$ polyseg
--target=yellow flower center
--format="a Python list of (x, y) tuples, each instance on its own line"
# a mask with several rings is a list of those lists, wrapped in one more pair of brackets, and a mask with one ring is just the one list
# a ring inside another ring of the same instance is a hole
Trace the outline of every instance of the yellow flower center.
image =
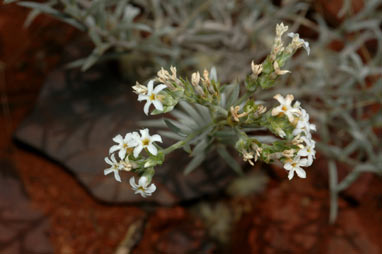
[(146, 138), (142, 140), (142, 144), (145, 146), (147, 146), (148, 145), (150, 140), (147, 138)]
[(126, 152), (129, 154), (131, 154), (133, 151), (135, 149), (130, 147), (126, 149)]
[(155, 94), (152, 93), (149, 98), (151, 100), (155, 100), (156, 99)]
[(284, 111), (287, 111), (287, 107), (286, 106), (282, 106), (282, 108), (280, 108)]

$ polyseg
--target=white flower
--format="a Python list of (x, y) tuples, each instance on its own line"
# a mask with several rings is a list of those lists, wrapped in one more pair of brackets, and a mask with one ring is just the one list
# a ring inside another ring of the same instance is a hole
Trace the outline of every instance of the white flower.
[(155, 184), (151, 184), (149, 187), (148, 184), (149, 184), (146, 177), (143, 176), (139, 178), (138, 186), (135, 182), (135, 178), (133, 177), (130, 178), (130, 184), (135, 192), (135, 194), (139, 194), (143, 197), (151, 196), (154, 191), (155, 193), (156, 188)]
[(286, 34), (293, 39), (292, 44), (293, 42), (296, 46), (298, 48), (302, 46), (306, 51), (308, 55), (310, 54), (310, 50), (309, 43), (306, 41), (300, 38), (298, 33), (294, 33), (293, 32)]
[(309, 138), (311, 138), (311, 131), (316, 131), (316, 127), (315, 125), (310, 123), (309, 120), (309, 114), (303, 109), (300, 110), (301, 114), (298, 119), (295, 129), (294, 129), (292, 134), (295, 136), (299, 135), (299, 134), (303, 133)]
[(288, 160), (284, 165), (284, 170), (285, 168), (288, 172), (289, 170), (288, 179), (290, 180), (293, 178), (294, 174), (295, 171), (299, 177), (302, 178), (306, 178), (306, 174), (305, 170), (300, 167), (305, 166), (307, 166), (307, 159), (302, 159), (298, 156), (297, 156), (292, 160)]
[(278, 94), (273, 97), (273, 98), (277, 100), (280, 104), (280, 105), (272, 110), (272, 116), (275, 116), (281, 114), (285, 114), (288, 118), (290, 122), (293, 122), (294, 120), (294, 116), (299, 114), (300, 112), (300, 110), (291, 106), (291, 102), (292, 102), (294, 98), (293, 95), (289, 94), (284, 98), (284, 97), (279, 94)]
[(159, 98), (158, 97), (159, 92), (166, 88), (167, 88), (167, 86), (163, 84), (161, 84), (157, 85), (154, 89), (154, 80), (150, 80), (148, 83), (147, 90), (147, 94), (139, 94), (138, 99), (138, 101), (141, 101), (146, 100), (146, 103), (144, 107), (144, 112), (147, 116), (148, 115), (149, 109), (151, 104), (153, 104), (156, 109), (161, 111), (163, 110), (163, 106)]
[(111, 156), (111, 160), (107, 157), (104, 158), (105, 162), (111, 166), (111, 167), (104, 170), (104, 175), (107, 175), (111, 173), (112, 172), (114, 172), (114, 176), (117, 181), (121, 182), (121, 179), (119, 175), (119, 170), (121, 170), (121, 165), (120, 163), (116, 161), (115, 156), (113, 153)]
[(312, 165), (313, 161), (315, 158), (316, 151), (315, 150), (315, 141), (304, 136), (300, 138), (305, 142), (305, 144), (304, 148), (300, 149), (297, 154), (297, 156), (299, 156), (303, 157), (307, 156), (307, 162), (306, 166), (308, 166)]
[(128, 149), (131, 148), (136, 147), (134, 146), (138, 145), (139, 139), (139, 134), (136, 132), (132, 132), (134, 133), (128, 133), (124, 136), (126, 137), (124, 139), (120, 134), (114, 137), (113, 140), (114, 142), (118, 143), (117, 145), (113, 145), (109, 150), (109, 154), (119, 150), (118, 154), (121, 160), (123, 160), (125, 157)]
[(151, 154), (156, 155), (157, 155), (157, 149), (153, 142), (162, 142), (162, 139), (160, 135), (156, 134), (155, 134), (152, 136), (149, 135), (149, 131), (146, 127), (146, 129), (140, 130), (141, 136), (139, 139), (137, 146), (134, 149), (134, 153), (133, 151), (134, 157), (138, 157), (138, 156), (143, 149), (146, 148)]

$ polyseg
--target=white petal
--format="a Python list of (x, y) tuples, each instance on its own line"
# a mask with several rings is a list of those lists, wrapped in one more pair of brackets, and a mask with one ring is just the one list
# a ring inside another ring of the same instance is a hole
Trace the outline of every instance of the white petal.
[(293, 169), (293, 168), (290, 163), (286, 163), (285, 165), (284, 163), (284, 169), (289, 170), (289, 171)]
[(149, 144), (147, 147), (148, 150), (151, 154), (156, 155), (157, 155), (157, 149), (153, 144)]
[(162, 103), (158, 100), (156, 100), (152, 101), (152, 102), (157, 110), (162, 111), (163, 111), (163, 107)]
[(279, 106), (277, 107), (272, 110), (272, 116), (275, 116), (281, 113), (282, 112), (281, 107), (282, 106)]
[(145, 188), (146, 187), (148, 183), (147, 182), (147, 177), (143, 176), (139, 178), (138, 185)]
[(149, 134), (149, 130), (150, 129), (146, 128), (141, 130), (140, 129), (141, 139), (150, 138)]
[(309, 43), (306, 41), (304, 41), (303, 46), (306, 51), (309, 56), (310, 54), (310, 50)]
[(121, 180), (118, 170), (114, 170), (114, 176), (116, 180), (116, 181), (121, 182)]
[(135, 191), (135, 194), (140, 194), (144, 199), (146, 197), (146, 193), (140, 189), (139, 189)]
[(111, 168), (106, 169), (104, 171), (104, 175), (108, 175), (109, 174), (113, 171), (115, 171)]
[(161, 142), (162, 143), (163, 142), (161, 136), (157, 134), (153, 134), (155, 135), (151, 136), (151, 141), (154, 142)]
[(156, 86), (153, 92), (153, 93), (157, 94), (158, 93), (164, 89), (168, 87), (167, 86), (163, 84), (160, 84)]
[(146, 193), (150, 193), (151, 195), (151, 193), (155, 192), (156, 188), (156, 185), (155, 184), (151, 184), (146, 190)]
[(138, 99), (138, 101), (149, 100), (149, 96), (147, 95), (145, 95), (139, 94)]
[(123, 160), (125, 158), (126, 154), (126, 150), (124, 149), (120, 149), (120, 150), (118, 154), (121, 160)]
[(301, 168), (297, 167), (296, 170), (297, 175), (301, 178), (306, 178), (306, 174), (305, 170), (304, 170)]
[(104, 159), (106, 163), (112, 166), (113, 164), (108, 157), (105, 157)]
[(135, 158), (137, 158), (140, 153), (141, 152), (143, 148), (142, 144), (139, 144), (139, 145), (135, 147), (133, 153)]
[(114, 164), (117, 163), (116, 159), (115, 158), (115, 154), (112, 154), (111, 156), (111, 160)]
[(113, 138), (113, 141), (117, 143), (122, 143), (123, 141), (123, 137), (119, 134)]
[(111, 148), (110, 146), (109, 153), (110, 154), (120, 149), (120, 146), (118, 145), (113, 145)]
[(304, 166), (306, 166), (308, 163), (308, 161), (305, 157), (303, 160), (302, 158), (299, 162), (299, 165)]
[(289, 106), (294, 99), (294, 96), (292, 94), (288, 94), (285, 99), (285, 104), (287, 104)]
[(284, 112), (286, 116), (287, 116), (289, 121), (292, 122), (294, 121), (294, 117), (292, 113), (293, 112), (287, 111), (285, 112)]
[(138, 145), (140, 141), (140, 137), (138, 133), (137, 132), (133, 132), (132, 134), (131, 132), (130, 139), (128, 141), (128, 146), (130, 147), (134, 147)]
[(303, 149), (299, 150), (299, 151), (297, 155), (300, 156), (308, 156), (308, 154), (307, 150)]
[(280, 104), (285, 104), (285, 102), (284, 97), (279, 94), (278, 94), (273, 97), (273, 98), (277, 100)]
[(148, 89), (148, 94), (151, 94), (153, 90), (154, 80), (150, 80), (148, 83), (148, 87), (147, 85)]
[(135, 190), (139, 187), (135, 182), (135, 177), (134, 176), (130, 178), (129, 180), (131, 187), (132, 185), (133, 190)]
[(292, 32), (291, 32), (287, 34), (288, 37), (293, 38), (297, 35), (297, 36), (299, 35)]
[(149, 112), (149, 108), (151, 104), (151, 101), (148, 100), (145, 105), (144, 108), (144, 112), (147, 116)]
[(293, 178), (294, 174), (294, 170), (290, 170), (288, 174), (288, 179), (291, 180)]

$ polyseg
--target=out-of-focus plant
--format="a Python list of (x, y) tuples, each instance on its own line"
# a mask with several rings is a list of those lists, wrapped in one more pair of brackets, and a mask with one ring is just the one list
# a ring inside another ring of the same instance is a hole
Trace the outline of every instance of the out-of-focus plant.
[(244, 78), (246, 74), (244, 67), (253, 59), (259, 59), (267, 55), (267, 49), (274, 38), (265, 32), (270, 30), (280, 19), (292, 20), (297, 17), (299, 12), (306, 12), (309, 6), (305, 3), (290, 3), (281, 8), (276, 7), (267, 0), (246, 0), (242, 1), (220, 0), (143, 0), (139, 1), (125, 0), (65, 0), (27, 1), (8, 0), (4, 2), (17, 2), (19, 5), (33, 9), (25, 23), (30, 24), (34, 18), (41, 13), (45, 13), (70, 24), (75, 27), (87, 33), (94, 45), (92, 53), (86, 58), (74, 62), (69, 66), (81, 66), (84, 71), (101, 59), (113, 57), (118, 57), (123, 66), (127, 66), (126, 70), (136, 69), (140, 77), (148, 77), (161, 67), (177, 66), (178, 70), (193, 69), (203, 69), (212, 66), (219, 66), (220, 79), (226, 82), (238, 77)]
[[(302, 178), (306, 178), (306, 172), (302, 167), (311, 166), (315, 157), (315, 142), (312, 138), (311, 131), (316, 130), (315, 126), (309, 123), (309, 115), (301, 106), (299, 101), (292, 103), (294, 99), (293, 95), (289, 94), (284, 98), (280, 93), (273, 97), (280, 103), (268, 111), (264, 103), (255, 100), (256, 91), (273, 87), (280, 76), (285, 75), (291, 71), (281, 69), (299, 48), (303, 47), (309, 55), (310, 50), (308, 42), (300, 39), (298, 34), (289, 33), (290, 43), (285, 46), (283, 35), (289, 28), (282, 23), (276, 26), (276, 35), (271, 52), (261, 64), (257, 65), (252, 62), (251, 68), (252, 72), (245, 80), (244, 85), (234, 82), (230, 84), (221, 84), (214, 69), (210, 73), (205, 69), (202, 76), (197, 72), (193, 73), (190, 81), (177, 76), (176, 68), (171, 67), (171, 74), (162, 68), (158, 73), (156, 80), (149, 80), (147, 87), (138, 83), (132, 88), (138, 95), (138, 101), (145, 101), (144, 112), (147, 116), (151, 106), (155, 108), (150, 114), (160, 114), (170, 112), (171, 118), (156, 120), (146, 123), (159, 127), (165, 124), (169, 131), (161, 134), (179, 141), (164, 149), (153, 142), (162, 142), (161, 136), (157, 134), (150, 136), (148, 129), (128, 133), (124, 136), (118, 135), (112, 140), (118, 144), (110, 148), (111, 159), (104, 159), (111, 167), (105, 170), (105, 175), (113, 172), (117, 181), (121, 181), (119, 174), (121, 170), (131, 171), (139, 175), (139, 184), (135, 184), (135, 177), (130, 178), (130, 183), (134, 191), (144, 197), (149, 196), (155, 191), (156, 185), (150, 183), (155, 172), (154, 167), (163, 163), (167, 155), (173, 151), (182, 148), (193, 158), (184, 169), (185, 173), (189, 173), (201, 164), (206, 157), (216, 150), (222, 159), (238, 173), (242, 173), (240, 164), (233, 158), (228, 149), (233, 148), (247, 161), (252, 165), (258, 160), (268, 163), (280, 161), (288, 172), (288, 178), (292, 179), (295, 173)], [(184, 110), (174, 109), (178, 103)], [(119, 159), (115, 159), (115, 154), (118, 150)], [(154, 87), (154, 81), (161, 82)]]

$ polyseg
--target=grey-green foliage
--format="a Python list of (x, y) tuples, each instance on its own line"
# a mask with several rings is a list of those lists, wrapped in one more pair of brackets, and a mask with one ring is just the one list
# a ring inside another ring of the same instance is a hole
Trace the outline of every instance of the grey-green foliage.
[(231, 70), (221, 72), (220, 78), (226, 81), (237, 76), (245, 77), (246, 73), (242, 67), (247, 65), (252, 59), (265, 57), (273, 39), (273, 34), (266, 31), (274, 26), (280, 19), (293, 19), (301, 12), (306, 12), (309, 6), (305, 3), (290, 3), (281, 8), (274, 6), (267, 0), (247, 0), (238, 2), (229, 0), (143, 0), (139, 1), (119, 0), (50, 0), (42, 2), (18, 1), (18, 5), (33, 8), (27, 21), (29, 24), (39, 13), (46, 13), (87, 32), (94, 45), (94, 50), (88, 58), (76, 61), (72, 66), (81, 66), (84, 70), (90, 67), (106, 54), (122, 56), (122, 61), (132, 62), (133, 65), (149, 64), (139, 74), (150, 73), (162, 66), (176, 65), (180, 69), (196, 66), (200, 69), (219, 64), (224, 70)]
[[(28, 22), (41, 12), (50, 14), (88, 33), (95, 46), (92, 54), (87, 59), (76, 62), (85, 69), (96, 62), (106, 52), (121, 54), (128, 53), (124, 59), (134, 65), (140, 65), (143, 60), (150, 62), (147, 73), (151, 73), (160, 66), (176, 65), (179, 70), (185, 70), (190, 66), (200, 69), (216, 65), (221, 81), (231, 80), (237, 77), (241, 79), (249, 72), (248, 63), (253, 59), (258, 60), (266, 56), (272, 42), (274, 25), (281, 20), (287, 23), (296, 31), (303, 24), (318, 33), (318, 39), (311, 44), (312, 53), (310, 57), (300, 53), (290, 67), (293, 73), (283, 80), (288, 86), (276, 86), (277, 91), (264, 92), (258, 99), (268, 99), (277, 92), (282, 94), (291, 93), (303, 101), (316, 124), (321, 141), (318, 145), (319, 151), (327, 156), (330, 174), (331, 202), (331, 220), (335, 220), (337, 208), (337, 195), (357, 179), (360, 173), (369, 172), (382, 173), (382, 163), (381, 138), (374, 133), (373, 128), (382, 128), (382, 110), (373, 113), (369, 106), (381, 103), (382, 93), (382, 34), (381, 29), (382, 15), (380, 0), (367, 0), (363, 9), (355, 15), (348, 15), (351, 11), (350, 0), (345, 1), (340, 13), (346, 19), (337, 27), (329, 26), (321, 15), (316, 13), (313, 21), (305, 18), (308, 9), (313, 7), (314, 2), (284, 1), (281, 7), (274, 6), (269, 0), (247, 0), (241, 1), (215, 0), (143, 0), (139, 1), (87, 0), (51, 0), (40, 3), (30, 2), (19, 2), (19, 4), (33, 9)], [(351, 171), (344, 179), (337, 179), (337, 161), (348, 165)], [(327, 45), (333, 40), (341, 40), (345, 46), (339, 51), (331, 50)], [(369, 40), (377, 45), (375, 51), (370, 51), (364, 46)], [(360, 58), (360, 50), (365, 59)]]

